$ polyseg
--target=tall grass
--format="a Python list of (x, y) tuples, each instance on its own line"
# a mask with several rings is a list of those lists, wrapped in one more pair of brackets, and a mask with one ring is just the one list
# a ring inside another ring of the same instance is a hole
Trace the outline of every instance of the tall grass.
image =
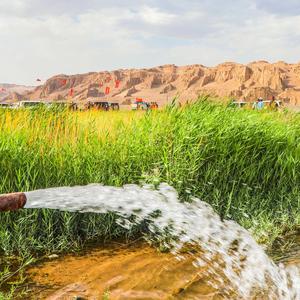
[[(237, 110), (200, 99), (197, 103), (183, 108), (171, 108), (147, 113), (131, 112), (54, 112), (40, 110), (12, 111), (4, 110), (0, 112), (0, 193), (31, 190), (48, 187), (70, 185), (83, 185), (94, 182), (118, 186), (128, 183), (139, 183), (143, 181), (157, 182), (162, 181), (167, 182), (178, 190), (184, 200), (191, 194), (196, 195), (211, 204), (223, 218), (233, 219), (252, 231), (261, 242), (270, 242), (281, 233), (300, 224), (300, 116), (292, 113), (260, 112)], [(14, 252), (25, 253), (33, 251), (58, 251), (80, 247), (85, 241), (138, 235), (143, 228), (137, 228), (132, 232), (126, 232), (114, 223), (115, 216), (111, 214), (103, 215), (68, 213), (46, 210), (25, 210), (18, 212), (0, 214), (0, 251), (10, 253)]]

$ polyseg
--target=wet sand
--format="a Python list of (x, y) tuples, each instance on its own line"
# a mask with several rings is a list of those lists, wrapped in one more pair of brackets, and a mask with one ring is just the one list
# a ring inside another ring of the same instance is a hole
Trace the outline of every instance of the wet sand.
[(155, 249), (143, 244), (128, 246), (114, 244), (106, 248), (93, 250), (81, 256), (71, 255), (48, 261), (29, 270), (28, 274), (32, 282), (33, 291), (30, 296), (34, 299), (63, 300), (72, 299), (88, 299), (92, 300), (113, 299), (222, 299), (222, 290), (216, 290), (207, 284), (209, 279), (203, 273), (201, 269), (193, 267), (190, 260), (179, 261), (171, 254), (159, 252)]
[[(54, 259), (50, 259), (31, 268), (27, 272), (30, 282), (31, 292), (28, 299), (65, 300), (83, 299), (94, 300), (151, 299), (198, 299), (209, 300), (228, 299), (228, 285), (225, 280), (223, 285), (215, 281), (213, 274), (208, 278), (207, 269), (193, 266), (191, 253), (197, 250), (190, 248), (181, 253), (185, 259), (179, 260), (169, 253), (162, 253), (145, 243), (138, 242), (129, 244), (114, 243), (92, 249), (83, 253), (63, 256)], [(300, 267), (300, 248), (297, 243), (280, 261), (286, 265), (295, 265)], [(252, 299), (268, 299), (264, 291), (258, 292)], [(233, 291), (229, 299), (239, 299)]]

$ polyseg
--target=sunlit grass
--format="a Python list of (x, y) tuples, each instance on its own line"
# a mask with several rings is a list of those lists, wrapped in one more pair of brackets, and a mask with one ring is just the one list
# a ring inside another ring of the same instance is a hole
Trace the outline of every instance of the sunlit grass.
[[(153, 182), (164, 181), (175, 187), (183, 199), (187, 199), (187, 195), (193, 194), (210, 203), (222, 217), (235, 220), (252, 231), (259, 241), (270, 243), (279, 235), (300, 224), (300, 117), (296, 114), (281, 112), (260, 112), (236, 110), (201, 100), (197, 103), (180, 109), (174, 108), (147, 113), (139, 112), (79, 112), (36, 110), (0, 110), (0, 193), (25, 191), (48, 187), (70, 185), (83, 185), (95, 182), (118, 186), (128, 183)], [(99, 240), (139, 235), (139, 228), (129, 233), (115, 224), (113, 215), (76, 214), (45, 210), (26, 210), (21, 212), (0, 214), (0, 251), (7, 253), (17, 252), (22, 255), (34, 252), (51, 252), (78, 249), (88, 240)]]

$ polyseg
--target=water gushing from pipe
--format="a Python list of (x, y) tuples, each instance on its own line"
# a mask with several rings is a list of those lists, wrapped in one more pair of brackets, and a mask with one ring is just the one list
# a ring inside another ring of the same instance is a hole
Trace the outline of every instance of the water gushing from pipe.
[(154, 235), (162, 235), (167, 232), (174, 238), (165, 240), (164, 246), (170, 248), (179, 260), (185, 257), (179, 253), (184, 245), (192, 245), (202, 251), (189, 251), (193, 258), (193, 264), (197, 267), (207, 266), (207, 272), (213, 275), (212, 285), (223, 285), (224, 295), (232, 299), (234, 294), (237, 298), (248, 299), (261, 292), (268, 299), (280, 299), (285, 300), (300, 299), (300, 277), (298, 268), (286, 268), (282, 265), (277, 266), (267, 255), (246, 230), (233, 221), (221, 221), (219, 217), (208, 204), (196, 198), (190, 203), (184, 203), (180, 202), (177, 192), (167, 184), (161, 184), (156, 191), (150, 186), (126, 185), (122, 188), (93, 184), (86, 186), (64, 187), (33, 191), (25, 193), (27, 200), (25, 208), (43, 208), (56, 209), (61, 211), (102, 213), (113, 212), (119, 216), (118, 224), (128, 229), (146, 220), (150, 231)]

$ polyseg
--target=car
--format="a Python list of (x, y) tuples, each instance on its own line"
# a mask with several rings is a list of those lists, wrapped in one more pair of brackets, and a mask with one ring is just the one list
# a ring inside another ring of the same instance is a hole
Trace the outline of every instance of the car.
[(94, 109), (99, 110), (108, 111), (110, 107), (109, 103), (105, 101), (90, 101), (85, 105), (86, 109)]
[(25, 101), (21, 101), (17, 103), (16, 103), (15, 107), (18, 108), (35, 108), (45, 106), (45, 103), (41, 101), (35, 101), (27, 100), (23, 100)]
[(109, 103), (110, 109), (113, 110), (120, 110), (120, 108), (119, 103)]
[(136, 101), (132, 104), (131, 105), (131, 109), (134, 110), (149, 110), (150, 108), (150, 104), (144, 100), (140, 98), (136, 98)]
[(0, 108), (12, 108), (12, 104), (4, 102), (0, 102)]
[(48, 108), (53, 109), (57, 109), (61, 110), (68, 109), (73, 111), (77, 111), (78, 109), (78, 104), (74, 102), (60, 101), (55, 101), (51, 102), (46, 102), (45, 104)]
[(249, 106), (249, 102), (243, 101), (233, 101), (231, 104), (232, 107), (240, 108), (244, 108), (248, 106)]

